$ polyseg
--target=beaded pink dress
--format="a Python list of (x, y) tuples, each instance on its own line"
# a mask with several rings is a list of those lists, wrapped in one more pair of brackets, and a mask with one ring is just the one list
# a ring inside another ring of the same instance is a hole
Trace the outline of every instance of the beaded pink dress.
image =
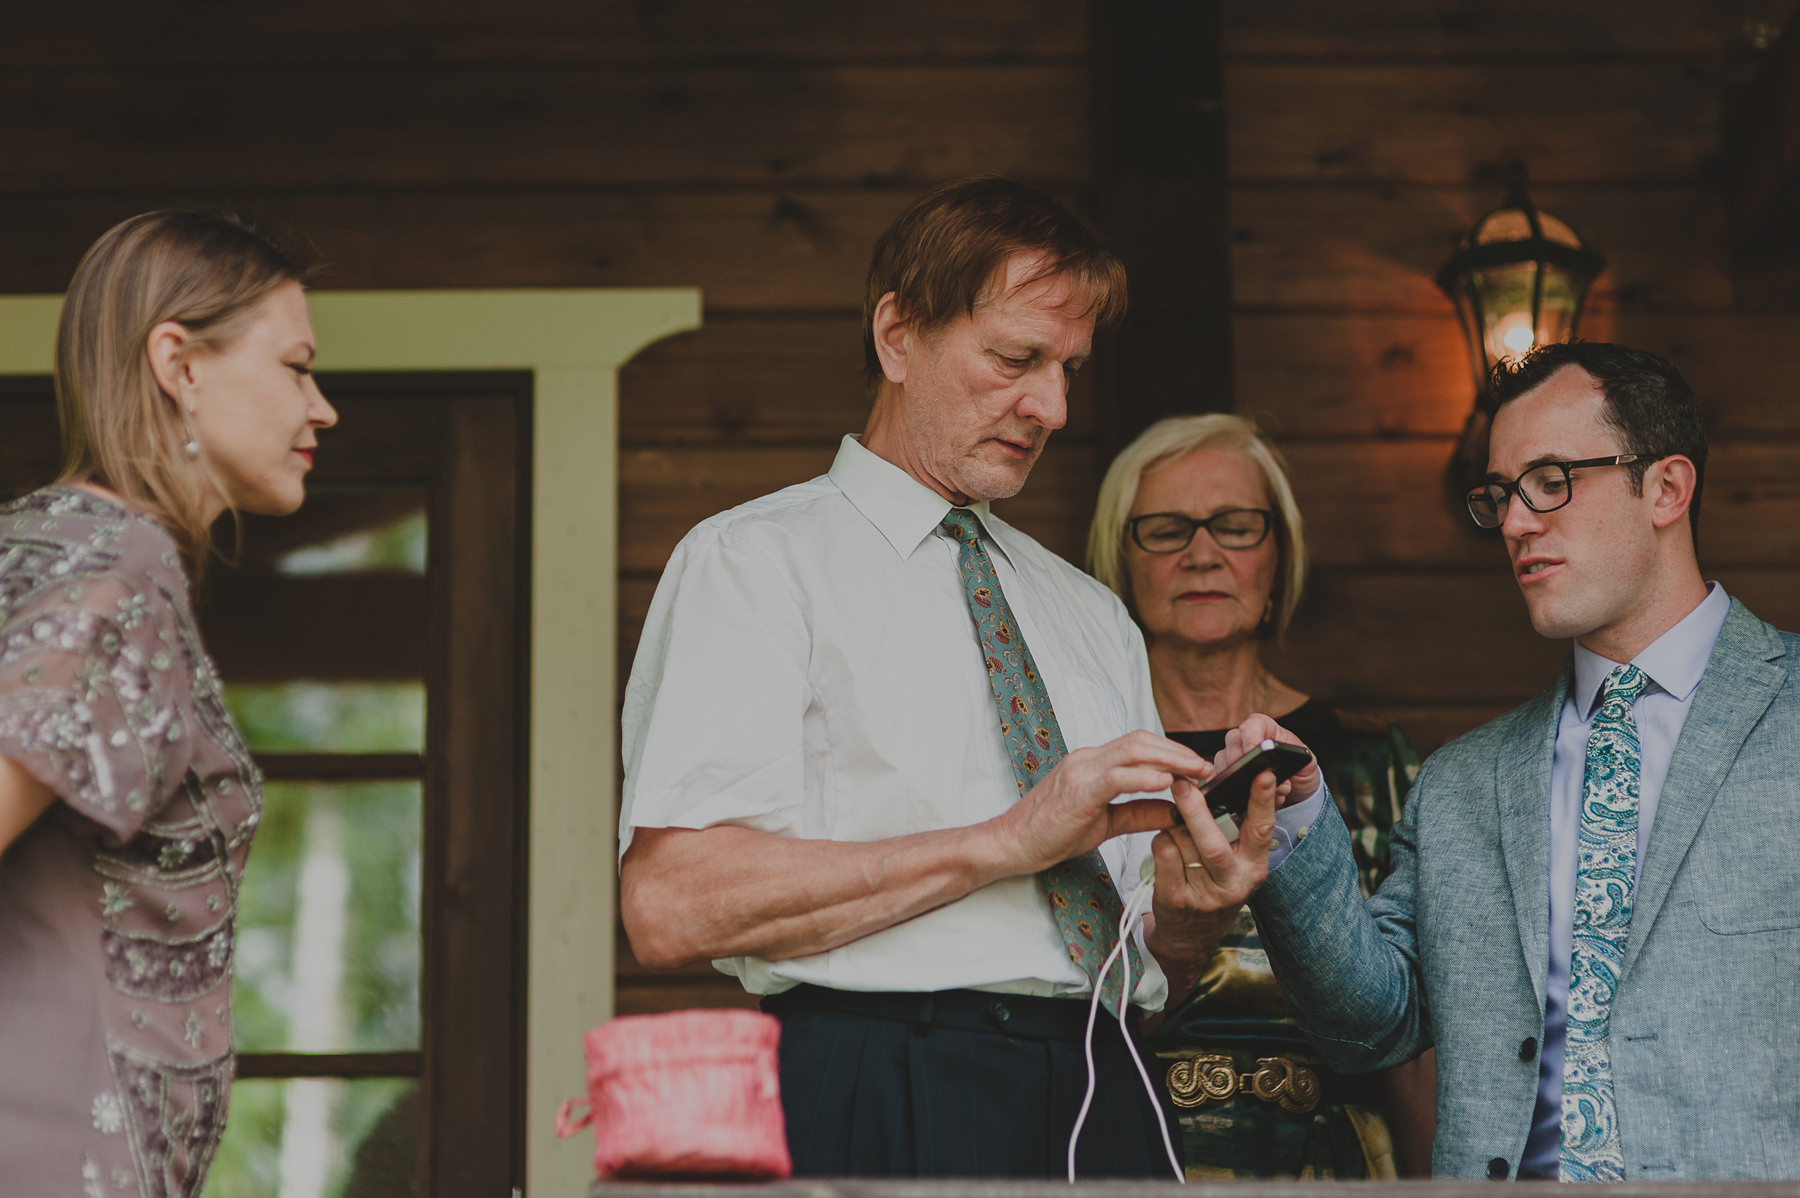
[(19, 762), (54, 791), (59, 800), (0, 857), (0, 1190), (24, 1195), (143, 1198), (198, 1194), (224, 1126), (233, 1068), (230, 998), (237, 898), (247, 850), (261, 810), (260, 777), (226, 711), (216, 670), (199, 640), (185, 577), (172, 540), (155, 520), (81, 488), (48, 487), (0, 509), (0, 754)]

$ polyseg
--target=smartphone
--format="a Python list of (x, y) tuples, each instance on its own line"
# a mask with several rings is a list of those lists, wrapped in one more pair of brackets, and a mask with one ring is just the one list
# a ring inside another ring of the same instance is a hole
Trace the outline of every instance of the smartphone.
[(1199, 786), (1207, 800), (1209, 809), (1216, 818), (1225, 815), (1239, 818), (1247, 808), (1252, 784), (1261, 773), (1271, 770), (1278, 782), (1285, 781), (1306, 767), (1312, 759), (1312, 753), (1303, 747), (1266, 739), (1250, 749), (1223, 771)]

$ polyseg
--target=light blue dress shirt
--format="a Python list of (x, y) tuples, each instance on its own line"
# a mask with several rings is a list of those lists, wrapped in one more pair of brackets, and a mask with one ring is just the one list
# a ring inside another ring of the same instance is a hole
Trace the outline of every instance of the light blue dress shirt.
[[(1580, 814), (1587, 743), (1600, 689), (1608, 673), (1619, 664), (1576, 643), (1573, 648), (1574, 677), (1561, 713), (1551, 772), (1549, 915), (1549, 955), (1545, 1020), (1536, 1109), (1519, 1176), (1555, 1178), (1559, 1175), (1565, 1032)], [(1673, 752), (1731, 603), (1720, 584), (1713, 582), (1704, 601), (1637, 656), (1632, 662), (1652, 680), (1633, 706), (1641, 742), (1637, 863), (1641, 867)]]

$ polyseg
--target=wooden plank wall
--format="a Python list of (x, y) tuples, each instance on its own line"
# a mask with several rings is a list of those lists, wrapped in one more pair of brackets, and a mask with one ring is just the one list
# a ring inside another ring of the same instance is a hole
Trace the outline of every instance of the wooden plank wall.
[(1442, 471), (1473, 396), (1460, 330), (1431, 277), (1463, 233), (1500, 199), (1505, 166), (1524, 160), (1541, 207), (1572, 222), (1611, 261), (1582, 334), (1619, 340), (1672, 357), (1707, 403), (1714, 441), (1701, 536), (1704, 566), (1769, 620), (1800, 627), (1800, 411), (1791, 400), (1800, 381), (1800, 315), (1734, 312), (1720, 169), (1722, 119), (1792, 8), (1790, 0), (1595, 0), (1582, 4), (1431, 0), (1228, 0), (1225, 39), (1237, 405), (1276, 431), (1292, 466), (1319, 571), (1282, 667), (1303, 688), (1392, 714), (1427, 749), (1530, 696), (1552, 676), (1565, 649), (1534, 637), (1497, 544), (1477, 538), (1439, 497)]

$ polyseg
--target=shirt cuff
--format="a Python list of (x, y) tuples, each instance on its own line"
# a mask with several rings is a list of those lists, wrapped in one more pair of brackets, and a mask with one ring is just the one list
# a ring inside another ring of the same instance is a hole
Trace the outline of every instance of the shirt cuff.
[(1269, 854), (1269, 869), (1272, 873), (1296, 847), (1322, 813), (1324, 804), (1329, 798), (1328, 788), (1322, 783), (1314, 795), (1301, 803), (1277, 810), (1274, 835)]

